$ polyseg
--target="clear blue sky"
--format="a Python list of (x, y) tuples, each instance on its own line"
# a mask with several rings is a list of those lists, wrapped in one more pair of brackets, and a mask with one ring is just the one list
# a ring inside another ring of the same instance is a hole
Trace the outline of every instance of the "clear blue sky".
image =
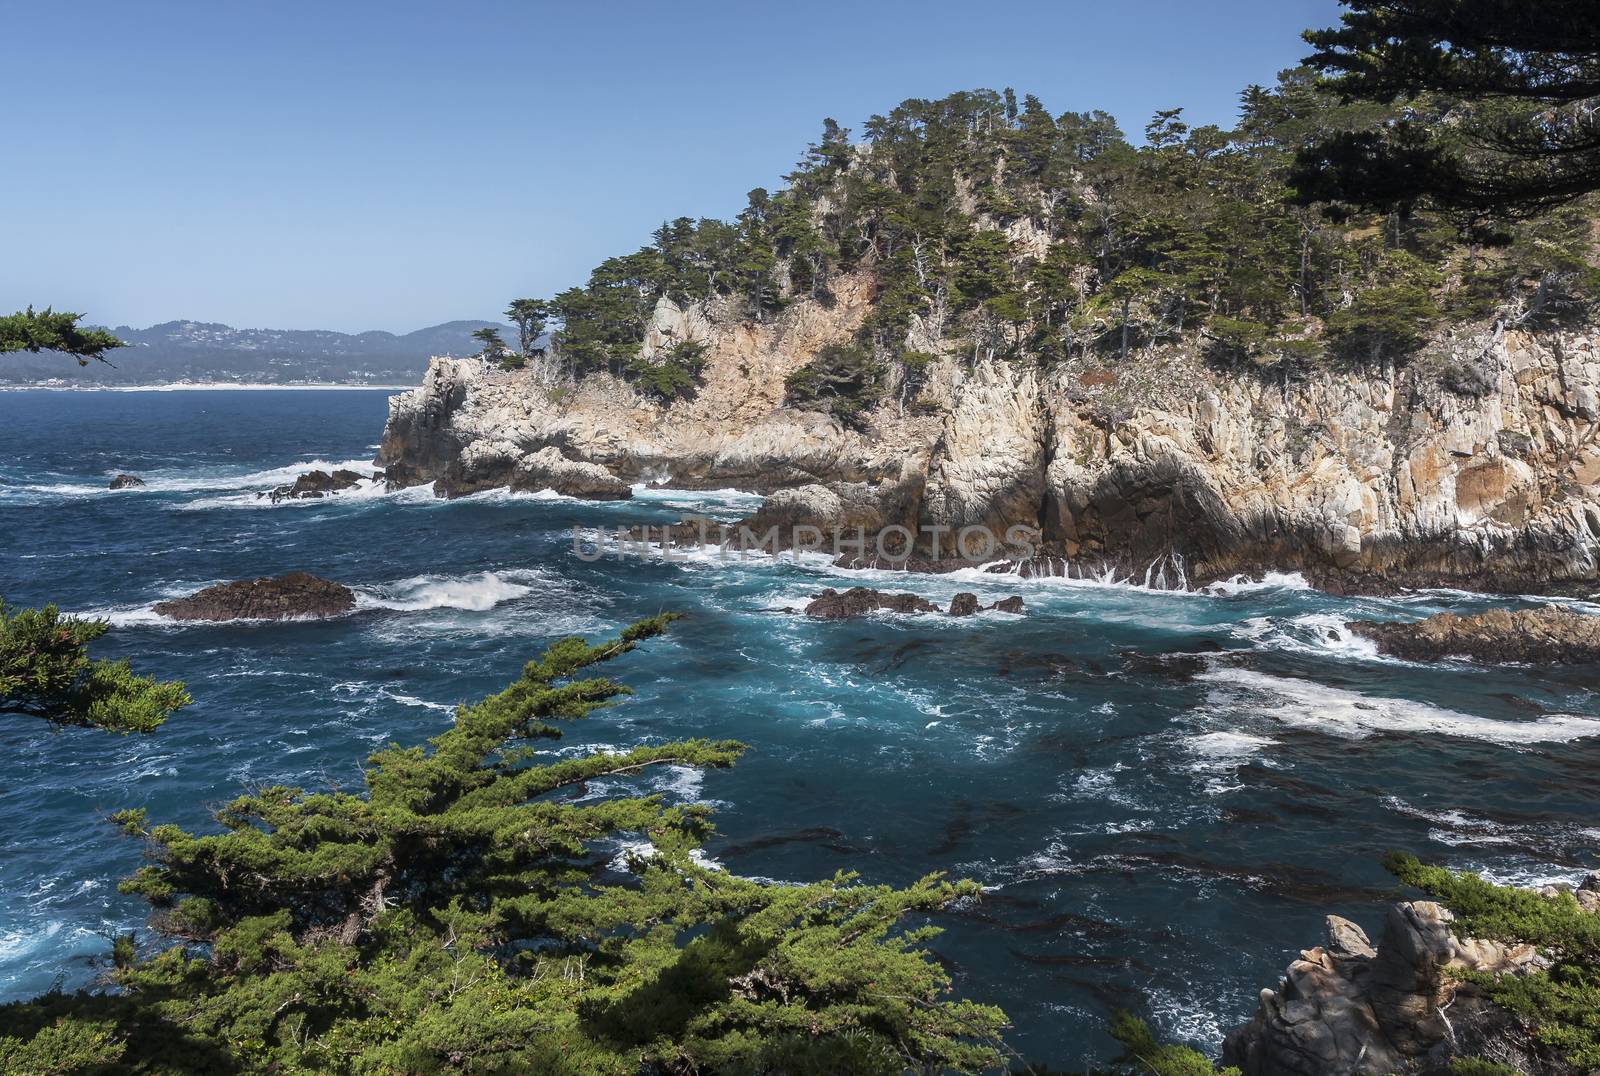
[(751, 186), (775, 186), (829, 115), (851, 127), (905, 99), (985, 86), (1035, 93), (1052, 112), (1105, 108), (1135, 134), (1155, 109), (1182, 105), (1190, 122), (1230, 123), (1241, 87), (1268, 80), (1305, 53), (1297, 32), (1337, 21), (1335, 0), (1061, 0), (1050, 2), (663, 2), (251, 3), (22, 0), (6, 7), (0, 81), (10, 151), (0, 171), (0, 310), (53, 303), (112, 326), (188, 318), (252, 327), (408, 330), (451, 318), (494, 317), (514, 295), (548, 295), (580, 281), (601, 257), (636, 249), (666, 217), (735, 214)]

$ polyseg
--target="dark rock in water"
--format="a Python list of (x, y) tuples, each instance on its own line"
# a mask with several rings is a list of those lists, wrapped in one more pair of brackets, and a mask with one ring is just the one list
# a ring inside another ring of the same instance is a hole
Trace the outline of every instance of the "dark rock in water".
[(354, 593), (347, 587), (304, 572), (293, 572), (279, 577), (240, 581), (208, 587), (190, 596), (159, 603), (154, 606), (155, 613), (178, 620), (193, 621), (224, 621), (236, 619), (256, 619), (275, 620), (291, 618), (336, 616), (350, 611), (355, 605)]
[(1277, 990), (1263, 990), (1253, 1020), (1226, 1036), (1222, 1063), (1237, 1066), (1248, 1076), (1327, 1074), (1331, 1076), (1377, 1076), (1390, 1072), (1446, 1071), (1450, 1056), (1492, 1056), (1523, 1072), (1546, 1071), (1517, 1020), (1446, 970), (1517, 974), (1542, 966), (1533, 946), (1457, 937), (1451, 930), (1452, 913), (1435, 902), (1418, 901), (1395, 904), (1389, 911), (1382, 939), (1375, 948), (1358, 925), (1337, 916), (1328, 916), (1326, 944), (1303, 952), (1289, 967)]
[(989, 607), (992, 610), (1018, 615), (1023, 615), (1025, 607), (1023, 597), (1014, 595), (1000, 600)]
[(912, 614), (941, 611), (937, 606), (913, 594), (905, 593), (891, 594), (860, 587), (855, 587), (841, 593), (831, 589), (825, 589), (806, 606), (805, 615), (823, 619), (843, 619), (861, 617), (878, 610)]
[(957, 617), (976, 614), (981, 608), (975, 594), (968, 592), (959, 592), (953, 596), (949, 609), (949, 615)]
[(129, 488), (143, 487), (147, 484), (140, 478), (131, 474), (119, 473), (113, 479), (108, 487), (111, 491)]
[(1456, 655), (1496, 663), (1506, 662), (1582, 664), (1600, 662), (1600, 617), (1575, 613), (1552, 604), (1539, 609), (1495, 610), (1468, 616), (1440, 613), (1418, 622), (1400, 623), (1351, 622), (1345, 626), (1355, 634), (1374, 640), (1381, 652), (1408, 660), (1431, 661)]
[(367, 478), (363, 474), (347, 469), (338, 469), (331, 473), (320, 470), (312, 470), (301, 475), (291, 484), (281, 485), (271, 490), (258, 493), (258, 497), (270, 497), (274, 503), (286, 499), (316, 499), (354, 487)]

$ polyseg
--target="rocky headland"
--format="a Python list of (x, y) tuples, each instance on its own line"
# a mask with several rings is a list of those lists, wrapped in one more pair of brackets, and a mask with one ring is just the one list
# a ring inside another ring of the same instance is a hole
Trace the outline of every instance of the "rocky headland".
[(338, 616), (355, 609), (355, 596), (349, 587), (304, 572), (292, 572), (281, 576), (231, 582), (208, 587), (186, 597), (157, 603), (152, 609), (157, 614), (182, 621), (276, 620)]
[[(1348, 593), (1433, 585), (1522, 593), (1587, 592), (1595, 588), (1600, 501), (1600, 336), (1590, 329), (1536, 332), (1462, 323), (1435, 335), (1422, 357), (1363, 370), (1316, 366), (1291, 374), (1220, 369), (1204, 357), (1199, 342), (1150, 350), (1117, 364), (1091, 354), (1042, 369), (944, 355), (932, 363), (911, 407), (891, 381), (857, 423), (785, 404), (785, 380), (825, 346), (849, 340), (874, 305), (873, 278), (862, 272), (836, 281), (830, 303), (801, 299), (765, 322), (748, 321), (722, 300), (682, 307), (665, 297), (657, 301), (639, 354), (647, 361), (678, 340), (705, 346), (697, 394), (665, 406), (604, 373), (557, 385), (534, 369), (504, 370), (478, 359), (435, 359), (418, 389), (392, 398), (379, 460), (392, 487), (431, 483), (445, 497), (496, 487), (547, 488), (580, 496), (622, 496), (630, 484), (662, 479), (683, 488), (743, 487), (769, 495), (752, 525), (814, 525), (826, 534), (905, 527), (916, 537), (911, 567), (936, 568), (962, 557), (1020, 562), (1027, 571), (1195, 584), (1268, 570), (1300, 570), (1318, 586)], [(994, 546), (959, 549), (962, 528), (984, 528)]]

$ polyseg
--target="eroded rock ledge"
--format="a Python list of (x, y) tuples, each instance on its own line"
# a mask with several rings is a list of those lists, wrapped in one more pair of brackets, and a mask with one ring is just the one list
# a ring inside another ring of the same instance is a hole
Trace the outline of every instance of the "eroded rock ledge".
[(1577, 664), (1600, 662), (1600, 617), (1581, 614), (1553, 605), (1535, 609), (1495, 610), (1464, 616), (1444, 612), (1416, 622), (1351, 622), (1345, 626), (1356, 634), (1375, 641), (1381, 652), (1412, 661), (1433, 661), (1450, 657), (1464, 657), (1489, 662), (1554, 663)]

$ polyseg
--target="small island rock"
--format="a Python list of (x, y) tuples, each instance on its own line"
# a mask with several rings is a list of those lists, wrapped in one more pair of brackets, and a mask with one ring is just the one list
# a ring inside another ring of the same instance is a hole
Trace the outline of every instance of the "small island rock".
[(209, 587), (186, 597), (158, 603), (153, 607), (157, 614), (184, 621), (225, 621), (237, 619), (273, 620), (337, 616), (349, 612), (355, 605), (354, 593), (346, 586), (303, 572), (292, 572), (282, 576), (232, 582)]
[(143, 487), (147, 484), (140, 478), (131, 474), (119, 473), (113, 479), (108, 487), (111, 491), (131, 488)]
[(940, 611), (937, 606), (916, 595), (908, 593), (889, 594), (861, 587), (854, 587), (842, 592), (826, 588), (805, 607), (805, 615), (822, 619), (845, 619), (861, 617), (878, 610), (911, 614)]

